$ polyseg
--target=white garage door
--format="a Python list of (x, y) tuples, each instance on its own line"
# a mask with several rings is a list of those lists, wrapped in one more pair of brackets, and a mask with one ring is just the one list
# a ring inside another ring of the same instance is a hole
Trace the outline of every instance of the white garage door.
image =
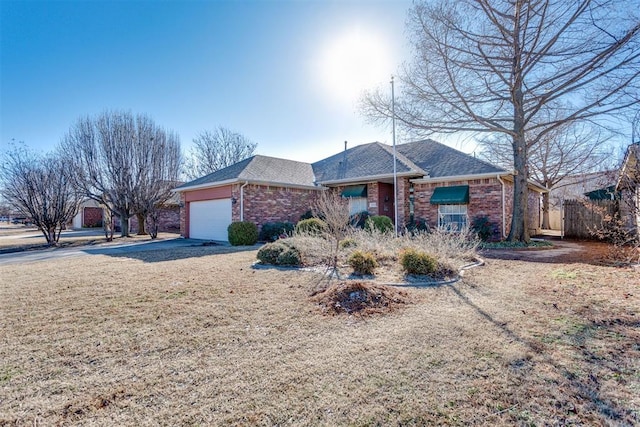
[(228, 241), (228, 236), (227, 228), (232, 221), (231, 199), (219, 199), (213, 200), (191, 202), (189, 208), (190, 213), (189, 224), (189, 238), (200, 239)]

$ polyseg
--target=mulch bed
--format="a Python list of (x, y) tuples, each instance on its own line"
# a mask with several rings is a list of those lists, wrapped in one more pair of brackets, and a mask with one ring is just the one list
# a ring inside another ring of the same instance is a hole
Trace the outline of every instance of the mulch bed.
[(390, 286), (361, 281), (345, 281), (330, 285), (327, 289), (313, 296), (311, 300), (318, 304), (323, 313), (331, 315), (347, 314), (349, 315), (356, 314), (365, 316), (369, 315), (389, 313), (411, 302), (407, 292)]

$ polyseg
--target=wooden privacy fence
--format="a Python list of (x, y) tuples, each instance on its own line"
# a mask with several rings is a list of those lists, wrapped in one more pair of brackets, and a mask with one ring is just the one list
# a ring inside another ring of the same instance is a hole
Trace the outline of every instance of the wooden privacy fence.
[(565, 200), (563, 205), (564, 209), (564, 236), (575, 238), (595, 238), (593, 231), (603, 228), (603, 219), (607, 217), (613, 217), (616, 213), (618, 209), (616, 201), (612, 200), (598, 200), (594, 201), (588, 200)]

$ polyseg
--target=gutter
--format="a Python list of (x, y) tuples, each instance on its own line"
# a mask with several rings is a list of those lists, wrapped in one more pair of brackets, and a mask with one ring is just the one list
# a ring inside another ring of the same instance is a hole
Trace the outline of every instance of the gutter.
[(244, 219), (243, 212), (244, 214), (244, 189), (249, 183), (248, 181), (244, 181), (246, 182), (241, 186), (240, 187), (240, 221), (242, 222)]
[[(411, 182), (416, 183), (427, 183), (442, 182), (461, 181), (478, 179), (491, 178), (497, 177), (495, 172), (490, 172), (492, 173), (487, 173), (467, 175), (458, 175), (438, 177), (425, 177), (413, 179), (412, 178)], [(506, 172), (498, 173), (498, 176), (505, 176), (510, 174), (510, 172)]]
[[(184, 187), (179, 187), (170, 191), (177, 193), (202, 189), (219, 187), (237, 183), (243, 182), (241, 179), (236, 178), (227, 180)], [(319, 186), (279, 182), (267, 181), (253, 180), (249, 181), (245, 179), (244, 182), (249, 182), (256, 185), (261, 185), (283, 187), (301, 189), (321, 189), (317, 187)]]
[(499, 173), (496, 177), (498, 181), (499, 181), (501, 185), (502, 207), (502, 238), (504, 239), (506, 236), (506, 209), (505, 202), (506, 204), (505, 191), (505, 184), (500, 174)]
[[(381, 175), (363, 176), (337, 180), (319, 181), (318, 180), (318, 184), (323, 186), (345, 184), (363, 184), (368, 183), (372, 181), (378, 181), (382, 179), (393, 179), (394, 175), (392, 174), (383, 174)], [(415, 176), (417, 172), (403, 172), (396, 175), (399, 177), (408, 177)]]

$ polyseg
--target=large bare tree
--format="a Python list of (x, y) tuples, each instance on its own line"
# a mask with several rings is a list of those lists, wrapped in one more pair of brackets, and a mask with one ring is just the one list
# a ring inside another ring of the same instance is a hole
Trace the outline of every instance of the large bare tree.
[(258, 144), (253, 142), (241, 134), (223, 127), (217, 127), (214, 131), (205, 130), (199, 133), (197, 137), (193, 139), (193, 145), (186, 159), (184, 171), (185, 176), (191, 180), (204, 176), (243, 160), (253, 155)]
[(146, 234), (147, 229), (152, 238), (156, 238), (158, 231), (158, 216), (159, 208), (173, 196), (171, 190), (177, 186), (181, 167), (181, 153), (179, 137), (176, 133), (157, 127), (152, 120), (144, 116), (139, 116), (137, 120), (139, 143), (135, 146), (136, 152), (134, 158), (137, 173), (134, 189), (134, 211), (138, 220), (138, 234)]
[[(409, 14), (408, 27), (413, 48), (413, 60), (400, 71), (401, 94), (395, 106), (395, 117), (399, 123), (420, 134), (457, 133), (500, 133), (509, 137), (515, 172), (513, 214), (508, 240), (528, 241), (527, 211), (529, 150), (550, 133), (570, 122), (590, 120), (594, 125), (604, 125), (602, 118), (628, 108), (639, 100), (638, 77), (640, 73), (640, 22), (637, 4), (630, 0), (433, 0), (415, 3)], [(364, 112), (371, 117), (383, 119), (391, 117), (391, 102), (387, 96), (375, 91), (364, 98)], [(557, 107), (557, 114), (544, 116), (544, 109), (550, 105)]]
[(109, 217), (115, 214), (121, 219), (121, 237), (129, 236), (129, 220), (132, 215), (140, 213), (142, 217), (139, 229), (144, 230), (144, 217), (151, 212), (151, 206), (155, 206), (167, 198), (170, 190), (177, 180), (180, 168), (179, 141), (175, 134), (157, 126), (148, 116), (119, 111), (107, 111), (95, 117), (81, 117), (63, 139), (61, 147), (68, 157), (70, 166), (73, 170), (78, 186), (85, 195), (106, 207)]
[(23, 215), (27, 216), (38, 228), (43, 234), (49, 245), (57, 245), (61, 232), (77, 213), (82, 198), (80, 193), (76, 190), (69, 168), (61, 155), (57, 153), (42, 156), (31, 151), (22, 145), (16, 145), (10, 151), (6, 152), (0, 165), (0, 179), (2, 195), (6, 201)]

